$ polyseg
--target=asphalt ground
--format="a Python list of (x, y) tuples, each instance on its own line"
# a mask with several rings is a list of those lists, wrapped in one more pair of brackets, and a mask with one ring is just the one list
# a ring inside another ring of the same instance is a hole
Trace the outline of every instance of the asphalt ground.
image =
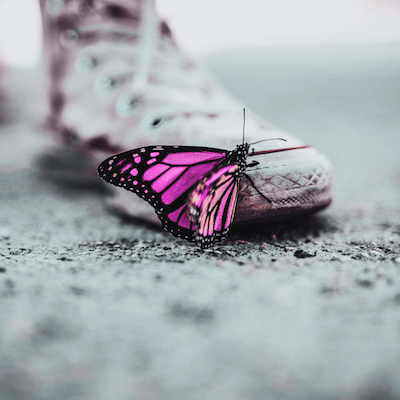
[(101, 183), (80, 173), (91, 166), (55, 145), (41, 125), (45, 109), (45, 89), (42, 69), (27, 71), (1, 69), (0, 184), (0, 400), (155, 399), (230, 399), (317, 399), (392, 400), (400, 398), (400, 112), (400, 43), (313, 46), (234, 50), (211, 55), (203, 60), (228, 88), (262, 116), (316, 146), (332, 160), (336, 170), (334, 203), (325, 212), (301, 219), (232, 230), (228, 242), (205, 252), (150, 225), (110, 213), (103, 204), (108, 192)]

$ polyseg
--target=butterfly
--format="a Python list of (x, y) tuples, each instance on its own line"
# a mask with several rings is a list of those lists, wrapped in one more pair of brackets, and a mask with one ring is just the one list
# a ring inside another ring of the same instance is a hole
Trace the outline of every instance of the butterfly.
[(231, 151), (216, 148), (187, 146), (151, 146), (134, 149), (110, 157), (102, 162), (98, 168), (99, 176), (107, 182), (133, 192), (149, 203), (155, 210), (165, 230), (176, 236), (195, 242), (203, 249), (210, 247), (226, 238), (234, 218), (237, 202), (240, 179), (244, 175), (253, 186), (267, 201), (271, 203), (254, 185), (251, 179), (245, 172), (247, 168), (257, 165), (257, 160), (247, 164), (247, 156), (295, 149), (289, 148), (249, 153), (250, 144), (244, 142)]

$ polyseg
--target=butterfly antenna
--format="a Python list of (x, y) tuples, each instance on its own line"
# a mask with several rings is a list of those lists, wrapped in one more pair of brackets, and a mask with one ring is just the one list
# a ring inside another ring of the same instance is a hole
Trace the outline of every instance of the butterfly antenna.
[(245, 137), (245, 108), (243, 108), (243, 130), (242, 145), (244, 145)]
[(267, 141), (280, 140), (285, 141), (286, 143), (286, 139), (280, 138), (272, 138), (268, 139), (261, 140), (254, 142), (250, 143), (250, 145), (252, 145)]

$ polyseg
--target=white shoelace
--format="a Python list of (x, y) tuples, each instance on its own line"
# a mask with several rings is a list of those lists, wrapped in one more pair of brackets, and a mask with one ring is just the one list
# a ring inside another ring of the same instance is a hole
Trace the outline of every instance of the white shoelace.
[[(95, 44), (86, 46), (80, 50), (77, 59), (77, 69), (82, 73), (90, 73), (96, 71), (97, 78), (94, 90), (100, 96), (110, 95), (122, 85), (126, 85), (126, 90), (116, 101), (115, 108), (117, 115), (122, 118), (129, 118), (141, 112), (143, 107), (150, 106), (152, 112), (144, 117), (142, 126), (147, 130), (153, 131), (168, 121), (172, 120), (175, 115), (215, 115), (222, 111), (217, 110), (208, 97), (211, 87), (203, 73), (199, 74), (197, 68), (190, 69), (189, 61), (176, 51), (172, 51), (169, 37), (164, 36), (160, 37), (159, 25), (160, 21), (157, 15), (154, 0), (147, 0), (144, 4), (139, 29), (134, 27), (116, 26), (115, 22), (96, 24), (75, 31), (71, 30), (66, 32), (69, 41), (79, 41), (79, 35), (97, 32), (106, 32), (124, 39), (113, 42), (111, 47), (109, 42), (100, 41)], [(58, 14), (62, 11), (63, 0), (49, 0), (47, 9), (57, 10)], [(95, 12), (101, 15), (105, 14), (101, 7), (105, 8), (110, 3), (102, 2), (96, 2)], [(121, 60), (121, 64), (109, 63), (110, 59)], [(161, 43), (164, 37), (165, 43)]]

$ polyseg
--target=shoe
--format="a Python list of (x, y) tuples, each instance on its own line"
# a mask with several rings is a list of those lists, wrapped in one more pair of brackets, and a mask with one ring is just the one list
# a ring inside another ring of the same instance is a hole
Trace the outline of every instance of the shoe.
[[(176, 43), (167, 24), (158, 17), (153, 0), (40, 0), (43, 19), (45, 48), (49, 69), (49, 98), (50, 110), (47, 124), (60, 141), (84, 150), (94, 161), (94, 173), (99, 162), (113, 154), (142, 146), (157, 145), (182, 145), (216, 147), (231, 150), (242, 141), (243, 103), (233, 97), (215, 81), (214, 77), (185, 55)], [(253, 146), (256, 151), (279, 149), (293, 149), (256, 156), (259, 164), (246, 170), (258, 191), (244, 177), (241, 181), (235, 223), (251, 223), (320, 210), (329, 205), (332, 198), (332, 167), (330, 161), (314, 148), (285, 132), (280, 131), (246, 109), (246, 142), (250, 143), (271, 138), (278, 138), (286, 140), (264, 141)], [(159, 221), (153, 209), (145, 202), (125, 190), (116, 189), (112, 205), (134, 216)], [(267, 203), (259, 191), (272, 202)]]

